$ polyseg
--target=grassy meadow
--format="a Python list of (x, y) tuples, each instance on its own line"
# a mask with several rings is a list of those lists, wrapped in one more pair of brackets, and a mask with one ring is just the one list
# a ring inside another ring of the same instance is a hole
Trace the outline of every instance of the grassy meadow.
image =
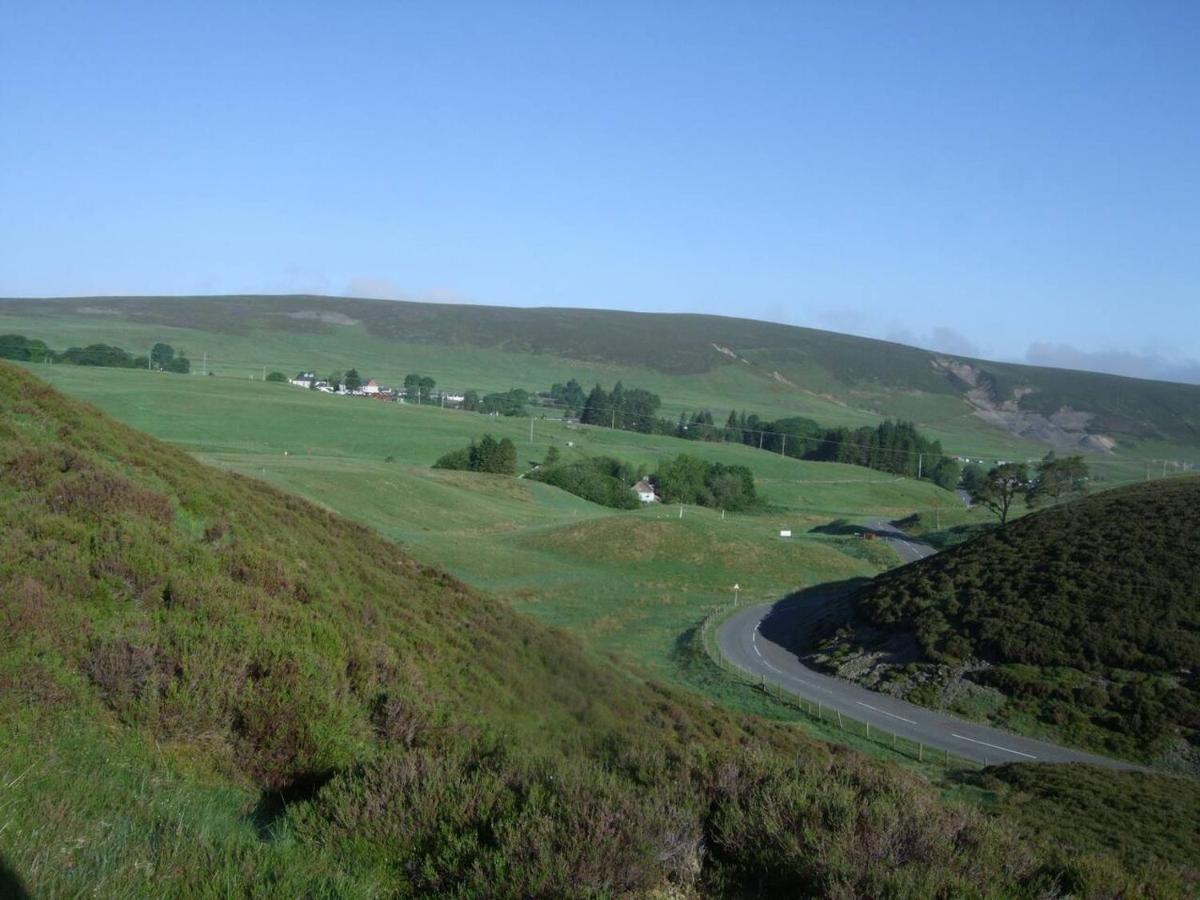
[[(729, 599), (732, 584), (740, 582), (746, 599), (767, 599), (825, 580), (873, 574), (896, 562), (888, 548), (810, 531), (837, 519), (903, 515), (917, 509), (962, 508), (955, 495), (934, 486), (857, 467), (792, 460), (737, 445), (702, 443), (600, 428), (571, 426), (552, 419), (514, 419), (319, 394), (283, 385), (219, 378), (166, 377), (135, 371), (53, 367), (35, 370), (65, 392), (91, 401), (123, 422), (182, 447), (208, 462), (286, 488), (400, 542), (420, 560), (442, 566), (470, 583), (509, 598), (520, 609), (581, 634), (593, 646), (668, 678), (679, 678), (675, 642), (713, 606)], [(514, 439), (526, 466), (556, 445), (566, 460), (581, 454), (609, 454), (650, 469), (679, 452), (751, 466), (769, 503), (763, 512), (739, 515), (704, 509), (655, 506), (619, 514), (533, 480), (430, 469), (430, 462), (485, 432)], [(792, 529), (793, 539), (780, 539), (782, 529)]]
[[(623, 383), (659, 393), (663, 400), (662, 414), (672, 419), (682, 411), (709, 409), (721, 421), (731, 408), (769, 419), (805, 415), (829, 427), (872, 425), (885, 417), (910, 419), (953, 454), (988, 460), (1039, 459), (1047, 446), (1017, 437), (983, 422), (956, 393), (930, 390), (920, 367), (907, 357), (919, 351), (829, 334), (830, 349), (814, 345), (809, 354), (787, 355), (786, 380), (770, 377), (780, 361), (750, 353), (746, 363), (725, 358), (710, 342), (696, 341), (703, 352), (681, 370), (645, 348), (646, 362), (573, 358), (556, 351), (553, 340), (526, 339), (538, 348), (431, 343), (370, 329), (367, 322), (347, 319), (355, 324), (316, 324), (308, 331), (289, 319), (289, 328), (229, 327), (218, 318), (202, 318), (185, 326), (112, 314), (65, 312), (36, 316), (27, 304), (0, 304), (0, 330), (41, 338), (57, 349), (100, 342), (114, 344), (137, 354), (163, 340), (191, 359), (197, 373), (207, 353), (207, 368), (226, 380), (261, 380), (265, 372), (278, 370), (290, 376), (308, 368), (323, 373), (354, 368), (384, 384), (399, 384), (411, 371), (431, 376), (445, 389), (503, 391), (516, 386), (535, 392), (575, 377), (582, 385)], [(1118, 454), (1089, 456), (1095, 478), (1111, 484), (1144, 477), (1152, 460), (1200, 461), (1195, 448), (1145, 439), (1123, 441)], [(836, 369), (836, 352), (883, 353), (876, 367), (906, 360), (903, 379), (894, 384), (879, 372)], [(904, 379), (920, 385), (922, 389), (909, 389)]]

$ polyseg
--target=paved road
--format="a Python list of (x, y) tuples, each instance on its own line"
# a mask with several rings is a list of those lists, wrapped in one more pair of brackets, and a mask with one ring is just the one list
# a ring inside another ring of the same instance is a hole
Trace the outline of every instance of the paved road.
[[(719, 649), (732, 661), (795, 694), (909, 740), (987, 764), (1014, 762), (1087, 762), (1119, 768), (1133, 768), (1128, 763), (1028, 738), (924, 708), (805, 667), (792, 648), (804, 640), (803, 625), (846, 589), (833, 585), (805, 592), (781, 601), (749, 607), (734, 614), (722, 624), (717, 636)], [(866, 525), (894, 548), (906, 563), (928, 556), (933, 549), (879, 520)]]

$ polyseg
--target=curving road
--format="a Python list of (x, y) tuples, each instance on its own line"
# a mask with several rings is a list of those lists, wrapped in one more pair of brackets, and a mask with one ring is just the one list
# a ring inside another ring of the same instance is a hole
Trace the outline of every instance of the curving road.
[[(788, 646), (803, 638), (802, 627), (846, 589), (830, 584), (777, 602), (744, 608), (725, 621), (716, 634), (720, 651), (736, 664), (793, 693), (862, 722), (919, 743), (985, 764), (1017, 762), (1083, 762), (1119, 768), (1135, 768), (1132, 764), (1032, 739), (915, 705), (808, 668)], [(887, 543), (908, 563), (932, 554), (934, 550), (883, 521), (871, 521), (866, 526)]]

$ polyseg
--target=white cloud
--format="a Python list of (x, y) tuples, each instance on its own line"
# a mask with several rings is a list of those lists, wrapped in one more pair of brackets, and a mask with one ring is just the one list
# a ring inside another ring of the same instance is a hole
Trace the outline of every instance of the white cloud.
[(1033, 365), (1086, 370), (1151, 379), (1200, 384), (1200, 360), (1171, 357), (1151, 350), (1139, 352), (1114, 348), (1098, 351), (1085, 351), (1066, 343), (1033, 342), (1025, 352), (1025, 361)]

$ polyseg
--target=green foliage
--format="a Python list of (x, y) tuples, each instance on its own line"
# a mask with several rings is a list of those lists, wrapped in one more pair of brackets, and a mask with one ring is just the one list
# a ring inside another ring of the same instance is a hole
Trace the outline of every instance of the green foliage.
[(30, 339), (20, 334), (5, 334), (0, 336), (0, 358), (28, 362), (44, 362), (53, 360), (54, 355), (45, 342), (37, 339)]
[(1022, 463), (1003, 463), (988, 471), (982, 478), (976, 481), (971, 493), (972, 502), (988, 508), (998, 516), (1002, 525), (1006, 523), (1010, 514), (1019, 501), (1028, 499), (1030, 488), (1030, 481), (1027, 464)]
[(958, 485), (961, 477), (962, 467), (958, 461), (948, 457), (941, 457), (933, 466), (930, 477), (933, 482), (943, 489), (953, 491)]
[(681, 454), (661, 466), (654, 477), (661, 497), (664, 501), (697, 505), (736, 511), (751, 509), (761, 504), (755, 488), (753, 473), (745, 466), (710, 462), (687, 454)]
[(517, 454), (514, 443), (507, 437), (497, 440), (488, 433), (477, 441), (472, 441), (468, 447), (445, 454), (434, 463), (434, 468), (443, 469), (454, 469), (506, 475), (516, 475)]
[(288, 383), (288, 378), (283, 372), (273, 371), (268, 373), (265, 379), (267, 382), (276, 383)]
[(1022, 763), (994, 767), (963, 776), (963, 780), (993, 793), (997, 811), (1020, 820), (1030, 835), (1046, 836), (1078, 852), (1112, 854), (1127, 864), (1153, 859), (1158, 865), (1190, 867), (1196, 876), (1196, 837), (1200, 832), (1200, 785), (1195, 780), (1139, 771), (1115, 771), (1093, 766)]
[(594, 503), (617, 509), (635, 509), (641, 503), (631, 488), (638, 476), (628, 465), (610, 457), (591, 457), (585, 459), (563, 464), (547, 465), (531, 473), (529, 477), (554, 486)]
[(494, 414), (508, 416), (527, 416), (526, 406), (530, 397), (528, 392), (523, 389), (513, 388), (506, 392), (488, 394), (472, 406), (479, 412), (486, 414)]
[(1082, 455), (1074, 455), (1060, 458), (1051, 450), (1036, 467), (1036, 475), (1027, 495), (1027, 501), (1031, 507), (1047, 503), (1056, 503), (1082, 494), (1086, 491), (1089, 474), (1089, 468)]
[(352, 368), (346, 371), (342, 382), (345, 390), (353, 392), (359, 390), (364, 382), (356, 368)]
[(1035, 513), (928, 559), (878, 577), (858, 596), (857, 610), (872, 623), (890, 630), (912, 630), (929, 660), (977, 657), (995, 664), (976, 676), (1036, 719), (1089, 739), (1112, 751), (1147, 754), (1163, 749), (1179, 736), (1200, 745), (1200, 688), (1195, 663), (1200, 657), (1200, 559), (1195, 552), (1194, 536), (1200, 528), (1200, 478), (1182, 477), (1117, 489)]
[(1081, 894), (1104, 888), (1134, 896), (1142, 879), (1169, 887), (1171, 874), (1126, 872), (1083, 857), (1066, 858), (979, 813), (944, 804), (927, 784), (849, 753), (832, 753), (789, 728), (738, 716), (596, 663), (565, 635), (545, 630), (436, 569), (417, 564), (375, 533), (255, 481), (203, 468), (187, 455), (105, 419), (9, 367), (0, 368), (0, 687), (0, 767), (6, 792), (4, 865), (36, 895), (72, 895), (97, 888), (118, 895), (181, 895), (202, 886), (222, 895), (269, 893), (381, 896), (590, 896), (677, 890), (713, 895), (796, 889), (819, 895), (1046, 896), (1068, 875)]

